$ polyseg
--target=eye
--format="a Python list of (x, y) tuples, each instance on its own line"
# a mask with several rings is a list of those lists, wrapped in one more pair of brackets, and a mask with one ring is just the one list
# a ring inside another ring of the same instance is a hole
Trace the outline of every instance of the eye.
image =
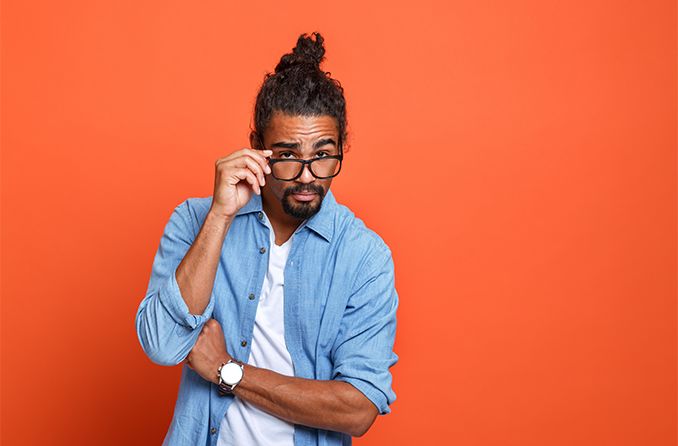
[(320, 158), (331, 155), (328, 152), (324, 151), (320, 151), (316, 153), (316, 157)]
[(277, 156), (280, 158), (285, 158), (294, 157), (294, 154), (291, 152), (282, 152)]

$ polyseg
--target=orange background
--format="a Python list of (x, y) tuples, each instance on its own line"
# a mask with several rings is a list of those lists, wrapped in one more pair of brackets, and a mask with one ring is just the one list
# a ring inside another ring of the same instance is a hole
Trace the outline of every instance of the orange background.
[(453, 445), (676, 445), (676, 250), (676, 78), (676, 3), (671, 1), (493, 1), (342, 2), (108, 1), (25, 2), (14, 0), (2, 4), (2, 443), (7, 445), (160, 444), (170, 422), (181, 369), (156, 366), (144, 356), (135, 334), (134, 315), (148, 283), (153, 258), (170, 211), (185, 198), (212, 194), (214, 160), (246, 145), (254, 97), (263, 77), (294, 44), (299, 33), (317, 30), (326, 36), (327, 58), (325, 66), (346, 88), (351, 147), (342, 174), (332, 183), (336, 196), (382, 236), (394, 251), (397, 287), (401, 300), (396, 350), (402, 359), (393, 369), (397, 397), (392, 414), (380, 418), (358, 445), (448, 444)]

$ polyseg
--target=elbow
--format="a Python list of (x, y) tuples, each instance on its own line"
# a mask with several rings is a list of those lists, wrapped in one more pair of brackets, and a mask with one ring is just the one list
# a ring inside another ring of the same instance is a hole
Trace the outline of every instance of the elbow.
[(344, 424), (342, 429), (338, 429), (353, 437), (361, 437), (366, 434), (373, 424), (379, 414), (379, 409), (365, 394), (349, 382), (343, 382), (339, 381), (344, 390), (341, 394), (345, 409)]
[(357, 429), (353, 430), (350, 432), (348, 433), (353, 437), (357, 437), (355, 438), (361, 437), (366, 433), (369, 428), (368, 426), (368, 429)]
[(183, 361), (187, 355), (183, 355), (183, 353), (175, 348), (169, 348), (172, 346), (166, 345), (162, 345), (157, 342), (147, 339), (140, 335), (139, 338), (142, 349), (148, 358), (155, 364), (163, 366), (173, 366), (177, 365)]
[(352, 424), (348, 433), (353, 437), (361, 437), (366, 434), (373, 424), (378, 414), (375, 408), (373, 407), (362, 411), (355, 419)]
[(144, 352), (149, 359), (154, 363), (158, 365), (165, 366), (174, 366), (178, 364), (182, 361), (182, 358), (179, 358), (175, 355), (170, 354), (170, 352), (166, 349), (154, 347), (147, 342), (144, 342), (140, 336), (140, 343)]
[(179, 357), (171, 355), (161, 350), (147, 350), (144, 348), (146, 354), (152, 362), (158, 365), (165, 366), (175, 366), (181, 363), (183, 359)]
[(367, 433), (372, 424), (372, 423), (367, 424), (361, 423), (363, 424), (358, 424), (353, 426), (353, 428), (349, 434), (353, 437), (361, 437)]
[(177, 365), (183, 361), (187, 355), (169, 343), (165, 342), (161, 342), (159, 334), (149, 330), (142, 324), (137, 323), (137, 336), (143, 351), (148, 358), (155, 364), (163, 366), (173, 366)]

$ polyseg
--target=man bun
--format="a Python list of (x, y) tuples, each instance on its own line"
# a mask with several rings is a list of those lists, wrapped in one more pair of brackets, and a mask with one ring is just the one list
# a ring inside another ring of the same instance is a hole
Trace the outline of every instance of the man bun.
[(320, 65), (324, 58), (325, 53), (325, 49), (323, 44), (324, 40), (322, 36), (317, 32), (313, 32), (312, 35), (315, 39), (305, 33), (299, 36), (296, 45), (291, 52), (282, 56), (275, 69), (276, 74), (289, 69), (295, 66), (304, 65), (311, 65), (315, 70), (320, 70)]
[(263, 145), (263, 136), (274, 112), (280, 112), (294, 116), (321, 116), (326, 115), (336, 119), (338, 130), (338, 145), (343, 151), (347, 138), (346, 102), (342, 86), (339, 81), (331, 77), (331, 73), (319, 69), (325, 55), (324, 39), (317, 31), (309, 35), (305, 33), (300, 35), (292, 52), (285, 54), (281, 57), (274, 71), (267, 73), (256, 97), (254, 111), (254, 127), (250, 136), (258, 138)]

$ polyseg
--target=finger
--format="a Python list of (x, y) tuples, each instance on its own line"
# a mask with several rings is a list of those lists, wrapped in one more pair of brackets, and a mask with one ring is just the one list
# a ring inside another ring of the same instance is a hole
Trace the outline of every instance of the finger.
[(265, 150), (261, 150), (245, 149), (245, 154), (252, 157), (260, 164), (263, 171), (270, 174), (270, 166), (268, 165), (268, 161), (267, 157), (272, 156), (272, 151), (267, 149)]
[(240, 157), (244, 155), (250, 156), (254, 158), (258, 162), (259, 162), (264, 170), (267, 164), (267, 157), (272, 155), (272, 151), (267, 149), (268, 150), (256, 150), (248, 148), (243, 148), (235, 152), (234, 152), (227, 156), (218, 160), (218, 162), (232, 160)]
[[(220, 164), (227, 164), (242, 167), (243, 159), (252, 159), (261, 169), (266, 174), (270, 174), (272, 170), (266, 157), (271, 155), (272, 151), (268, 150), (262, 151), (256, 151), (248, 149), (243, 149), (227, 157), (218, 159), (215, 163), (218, 169)], [(266, 156), (262, 156), (259, 152), (265, 152)]]
[(266, 171), (268, 164), (267, 157), (273, 154), (271, 150), (256, 150), (248, 148), (244, 148), (234, 153), (238, 155), (237, 157), (244, 156), (248, 156), (252, 158), (260, 164), (262, 168), (262, 170)]
[(238, 167), (245, 167), (252, 171), (257, 177), (260, 185), (263, 186), (265, 185), (265, 181), (264, 172), (261, 167), (261, 166), (256, 160), (251, 157), (245, 155), (233, 160), (231, 160), (224, 164), (229, 166)]
[(267, 160), (265, 159), (263, 167), (260, 162), (253, 158), (248, 156), (243, 157), (243, 159), (247, 164), (250, 169), (254, 171), (259, 177), (260, 182), (261, 186), (265, 186), (265, 174), (271, 173), (271, 170)]
[(262, 170), (267, 173), (271, 173), (271, 169), (268, 164), (268, 160), (266, 157), (270, 156), (274, 153), (270, 150), (262, 150), (246, 149), (242, 149), (242, 155), (245, 156), (250, 157), (260, 165)]
[(240, 168), (234, 170), (232, 174), (234, 178), (238, 180), (235, 184), (243, 180), (247, 181), (251, 185), (254, 192), (260, 195), (260, 188), (256, 176), (252, 172), (252, 171), (246, 168)]

